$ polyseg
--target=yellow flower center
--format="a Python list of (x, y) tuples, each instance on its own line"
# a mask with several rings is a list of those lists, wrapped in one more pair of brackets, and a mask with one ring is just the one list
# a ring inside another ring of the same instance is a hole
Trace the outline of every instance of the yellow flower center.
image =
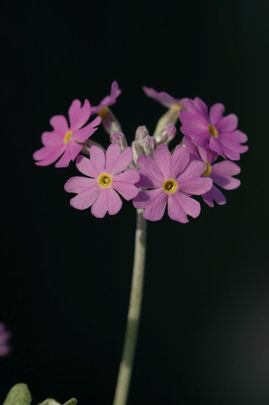
[(212, 137), (217, 138), (219, 134), (219, 133), (215, 126), (211, 125), (209, 125), (208, 128), (208, 130)]
[(109, 113), (110, 111), (108, 107), (103, 107), (99, 110), (98, 115), (102, 118), (106, 117)]
[(170, 110), (175, 111), (173, 112), (178, 112), (183, 108), (181, 104), (175, 104), (177, 103), (173, 104), (170, 106)]
[(68, 130), (65, 135), (63, 140), (64, 144), (68, 144), (72, 137), (73, 133), (71, 130)]
[(105, 189), (109, 188), (112, 184), (112, 178), (110, 174), (106, 173), (102, 173), (98, 176), (98, 180), (97, 180), (100, 187)]
[(163, 190), (168, 194), (172, 194), (176, 192), (178, 188), (178, 184), (176, 180), (172, 178), (166, 179), (162, 186)]
[(207, 161), (206, 163), (206, 168), (203, 174), (204, 178), (205, 177), (211, 176), (210, 175), (212, 171), (212, 168), (211, 163), (210, 165)]

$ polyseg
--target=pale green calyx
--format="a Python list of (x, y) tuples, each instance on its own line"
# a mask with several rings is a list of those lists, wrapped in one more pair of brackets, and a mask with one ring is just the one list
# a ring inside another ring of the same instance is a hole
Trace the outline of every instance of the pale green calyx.
[(16, 385), (12, 387), (7, 396), (3, 404), (4, 405), (30, 405), (32, 400), (31, 394), (26, 384), (16, 384)]

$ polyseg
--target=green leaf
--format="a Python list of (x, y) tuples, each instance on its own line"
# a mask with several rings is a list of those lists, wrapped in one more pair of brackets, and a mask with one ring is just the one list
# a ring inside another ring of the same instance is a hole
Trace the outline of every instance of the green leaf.
[(7, 396), (3, 404), (4, 405), (31, 405), (32, 397), (31, 399), (31, 394), (26, 384), (17, 384), (12, 387)]

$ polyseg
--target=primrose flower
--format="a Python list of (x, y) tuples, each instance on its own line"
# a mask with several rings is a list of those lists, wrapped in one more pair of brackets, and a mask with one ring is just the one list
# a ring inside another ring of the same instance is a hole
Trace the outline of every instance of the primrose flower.
[(138, 165), (140, 168), (140, 180), (137, 185), (143, 189), (134, 200), (134, 205), (137, 209), (144, 208), (144, 218), (153, 221), (160, 220), (163, 216), (167, 205), (169, 218), (182, 223), (188, 223), (188, 214), (194, 218), (199, 217), (200, 211), (200, 203), (191, 197), (191, 195), (200, 195), (204, 194), (212, 188), (212, 180), (208, 177), (203, 177), (204, 167), (204, 163), (197, 160), (190, 160), (190, 155), (187, 149), (182, 146), (177, 146), (171, 155), (167, 145), (163, 144), (157, 147), (152, 156), (141, 156), (138, 160)]
[(152, 88), (145, 86), (143, 88), (144, 93), (149, 97), (160, 103), (162, 105), (168, 108), (172, 108), (172, 107), (178, 110), (178, 111), (182, 108), (183, 108), (185, 100), (189, 100), (184, 98), (180, 99), (174, 97), (167, 93), (163, 91), (159, 92)]
[(215, 152), (219, 155), (232, 160), (240, 160), (240, 154), (246, 152), (248, 149), (247, 145), (241, 145), (247, 141), (247, 137), (244, 133), (237, 129), (238, 120), (236, 115), (232, 114), (223, 117), (225, 106), (220, 103), (214, 104), (209, 111), (206, 104), (199, 98), (194, 98), (196, 99), (185, 102), (185, 109), (179, 112), (179, 116), (182, 124), (181, 129), (182, 133), (193, 141), (197, 145)]
[(10, 336), (10, 334), (3, 323), (0, 323), (0, 356), (3, 357), (9, 354), (10, 350), (9, 342)]
[(106, 112), (106, 108), (110, 106), (115, 104), (117, 100), (121, 93), (121, 89), (120, 89), (118, 84), (117, 81), (113, 81), (112, 85), (111, 86), (110, 94), (104, 98), (103, 99), (97, 106), (93, 106), (92, 109), (92, 113), (95, 114), (100, 114), (102, 117), (102, 110)]
[(101, 121), (100, 117), (97, 117), (91, 122), (85, 126), (91, 115), (91, 107), (87, 98), (82, 106), (80, 100), (75, 100), (72, 102), (68, 111), (69, 119), (69, 124), (64, 115), (58, 115), (54, 116), (50, 119), (50, 123), (53, 128), (53, 130), (49, 132), (44, 132), (41, 139), (44, 146), (33, 154), (33, 158), (36, 160), (36, 165), (41, 166), (47, 166), (57, 161), (54, 167), (67, 167), (71, 161), (75, 159), (83, 147), (83, 144), (96, 130)]
[(83, 210), (91, 207), (91, 213), (98, 218), (103, 218), (106, 214), (113, 215), (118, 213), (122, 206), (122, 201), (119, 194), (126, 200), (132, 200), (138, 193), (138, 189), (135, 184), (139, 181), (140, 176), (136, 169), (128, 169), (132, 161), (132, 151), (129, 146), (121, 152), (119, 144), (110, 144), (106, 152), (101, 148), (93, 145), (90, 149), (90, 159), (80, 156), (77, 158), (76, 165), (79, 171), (87, 177), (78, 176), (70, 178), (65, 185), (65, 191), (78, 194), (70, 200), (71, 206), (79, 210)]
[(214, 200), (217, 204), (222, 205), (226, 204), (226, 198), (223, 194), (219, 189), (219, 187), (225, 190), (232, 190), (238, 188), (241, 184), (240, 180), (232, 177), (240, 173), (241, 169), (237, 164), (233, 162), (228, 160), (224, 160), (219, 162), (215, 162), (218, 156), (216, 153), (209, 151), (205, 149), (200, 146), (196, 147), (190, 140), (185, 137), (183, 141), (184, 144), (194, 158), (200, 160), (204, 162), (205, 168), (203, 176), (212, 178), (213, 184), (212, 188), (206, 193), (202, 196), (205, 203), (211, 207), (215, 206), (214, 205)]

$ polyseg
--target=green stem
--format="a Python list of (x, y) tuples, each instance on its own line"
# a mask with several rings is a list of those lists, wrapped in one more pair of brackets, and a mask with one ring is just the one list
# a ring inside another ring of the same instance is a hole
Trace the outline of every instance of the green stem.
[(113, 405), (126, 405), (127, 401), (134, 360), (134, 356), (136, 345), (141, 309), (143, 289), (144, 274), (146, 250), (146, 221), (143, 217), (143, 213), (138, 210), (137, 213), (137, 221), (135, 239), (134, 261), (132, 281), (128, 314), (124, 345), (120, 366)]

